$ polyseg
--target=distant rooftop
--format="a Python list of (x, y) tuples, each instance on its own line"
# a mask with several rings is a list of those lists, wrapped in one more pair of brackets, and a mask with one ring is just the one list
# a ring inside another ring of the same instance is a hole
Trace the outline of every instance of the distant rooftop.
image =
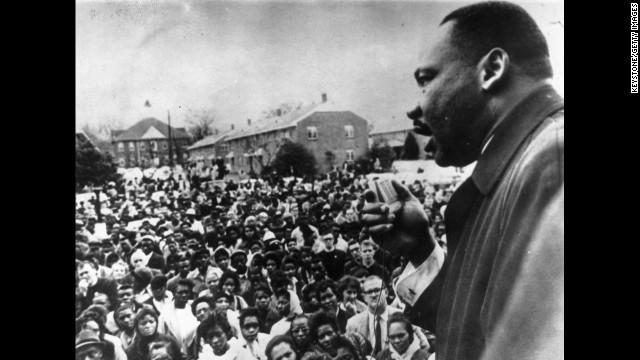
[[(125, 141), (146, 140), (169, 139), (169, 126), (157, 119), (153, 118), (145, 118), (123, 132), (116, 134), (114, 131), (114, 141)], [(190, 137), (184, 130), (184, 128), (179, 128), (171, 127), (171, 137), (174, 139), (189, 139)]]

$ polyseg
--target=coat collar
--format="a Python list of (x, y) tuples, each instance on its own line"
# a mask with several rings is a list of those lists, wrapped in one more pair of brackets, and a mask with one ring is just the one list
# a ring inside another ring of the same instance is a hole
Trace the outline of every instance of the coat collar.
[(503, 173), (507, 165), (522, 143), (538, 126), (547, 117), (564, 108), (564, 101), (550, 85), (544, 85), (531, 93), (502, 118), (494, 133), (493, 138), (479, 158), (471, 177), (481, 193), (485, 195), (489, 193)]

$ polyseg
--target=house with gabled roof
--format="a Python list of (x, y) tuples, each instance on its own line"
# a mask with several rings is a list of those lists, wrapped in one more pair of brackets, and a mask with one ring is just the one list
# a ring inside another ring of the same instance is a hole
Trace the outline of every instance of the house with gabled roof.
[(313, 153), (320, 171), (325, 173), (335, 165), (339, 167), (346, 162), (352, 162), (359, 156), (366, 154), (368, 147), (368, 121), (347, 109), (338, 107), (333, 102), (328, 102), (326, 94), (322, 94), (322, 102), (296, 108), (285, 115), (278, 111), (275, 116), (253, 122), (249, 118), (245, 127), (234, 127), (229, 131), (204, 139), (190, 148), (190, 159), (197, 160), (223, 158), (231, 174), (245, 175), (253, 171), (259, 174), (265, 166), (272, 162), (280, 146), (287, 141), (300, 143)]
[[(138, 167), (163, 166), (169, 164), (169, 127), (166, 123), (154, 118), (145, 118), (129, 128), (123, 131), (112, 132), (113, 142), (113, 150), (120, 167), (130, 168), (131, 167)], [(187, 148), (191, 142), (191, 138), (186, 132), (184, 128), (179, 128), (171, 127), (171, 147), (174, 164), (179, 164), (186, 160), (188, 156)]]

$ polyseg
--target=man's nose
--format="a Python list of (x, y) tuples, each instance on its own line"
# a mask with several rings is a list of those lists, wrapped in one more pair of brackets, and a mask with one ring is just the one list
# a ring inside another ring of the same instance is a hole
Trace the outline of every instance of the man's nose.
[(424, 125), (424, 123), (422, 119), (424, 114), (419, 104), (415, 108), (407, 112), (407, 117), (413, 121), (415, 126), (419, 126), (421, 130), (414, 131), (421, 135), (429, 136), (433, 135), (431, 131), (428, 127)]

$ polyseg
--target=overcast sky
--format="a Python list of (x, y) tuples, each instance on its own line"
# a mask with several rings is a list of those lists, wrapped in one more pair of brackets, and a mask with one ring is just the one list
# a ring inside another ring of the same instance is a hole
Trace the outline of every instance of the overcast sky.
[[(417, 87), (412, 76), (420, 47), (447, 13), (470, 2), (466, 1), (435, 2), (431, 1), (306, 1), (302, 2), (248, 1), (109, 1), (76, 1), (76, 123), (78, 127), (88, 124), (92, 126), (113, 119), (127, 128), (148, 115), (166, 122), (169, 109), (173, 126), (184, 126), (186, 110), (214, 110), (217, 118), (215, 126), (222, 130), (228, 129), (231, 123), (246, 124), (246, 118), (258, 119), (261, 112), (283, 103), (318, 103), (322, 94), (373, 123), (375, 128), (394, 118), (409, 121), (404, 114), (417, 103)], [(515, 1), (529, 11), (548, 39), (555, 75), (554, 86), (564, 96), (564, 5), (562, 1), (545, 1), (531, 2)], [(146, 99), (152, 104), (151, 109), (143, 106)]]

